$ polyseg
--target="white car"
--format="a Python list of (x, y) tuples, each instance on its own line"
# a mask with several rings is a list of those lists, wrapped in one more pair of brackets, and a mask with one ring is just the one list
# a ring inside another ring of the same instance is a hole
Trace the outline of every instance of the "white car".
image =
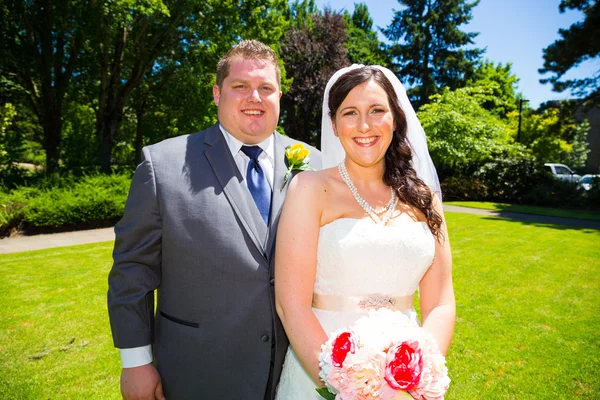
[(592, 186), (594, 179), (596, 180), (596, 184), (600, 183), (600, 175), (586, 174), (580, 179), (578, 183), (578, 187), (579, 187), (586, 191), (590, 190)]
[(563, 164), (549, 163), (545, 163), (544, 166), (546, 170), (552, 174), (555, 178), (573, 183), (577, 183), (581, 178), (581, 176), (577, 174), (567, 166)]

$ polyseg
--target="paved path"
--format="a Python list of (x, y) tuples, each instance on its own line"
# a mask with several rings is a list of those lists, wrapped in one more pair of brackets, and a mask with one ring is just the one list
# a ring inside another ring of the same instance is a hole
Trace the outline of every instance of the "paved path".
[[(92, 243), (106, 241), (114, 241), (115, 237), (113, 227), (109, 228), (97, 229), (79, 231), (49, 234), (44, 234), (29, 236), (19, 236), (0, 239), (0, 254), (19, 252), (66, 246)], [(566, 218), (534, 215), (510, 212), (486, 210), (455, 206), (445, 205), (443, 209), (447, 212), (460, 212), (467, 213), (519, 220), (521, 221), (560, 225), (578, 228), (586, 228), (600, 230), (600, 221), (594, 221)]]
[(28, 236), (19, 236), (0, 239), (0, 254), (19, 252), (42, 249), (92, 243), (106, 241), (114, 241), (115, 237), (113, 228), (94, 229), (79, 231), (48, 234), (43, 234)]
[(479, 209), (448, 205), (444, 205), (444, 212), (459, 212), (511, 219), (528, 222), (533, 222), (547, 224), (559, 225), (578, 228), (584, 228), (600, 230), (600, 221), (587, 220), (570, 218), (547, 216), (520, 213), (504, 211), (498, 211)]

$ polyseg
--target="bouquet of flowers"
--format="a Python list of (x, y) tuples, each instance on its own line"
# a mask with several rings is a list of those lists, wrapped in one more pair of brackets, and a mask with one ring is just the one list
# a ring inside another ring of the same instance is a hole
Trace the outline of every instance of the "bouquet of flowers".
[(367, 316), (361, 318), (348, 328), (334, 332), (322, 348), (319, 358), (321, 380), (325, 382), (326, 388), (316, 389), (325, 399), (345, 400), (374, 400), (421, 399), (434, 400), (443, 399), (450, 382), (444, 356), (441, 353), (434, 338), (427, 332), (403, 313), (382, 308), (377, 310), (371, 310)]

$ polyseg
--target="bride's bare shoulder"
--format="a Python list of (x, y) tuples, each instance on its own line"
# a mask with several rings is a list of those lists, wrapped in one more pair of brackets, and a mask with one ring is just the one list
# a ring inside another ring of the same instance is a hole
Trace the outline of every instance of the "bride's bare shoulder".
[(325, 191), (333, 185), (335, 184), (337, 173), (336, 167), (317, 171), (304, 171), (298, 174), (294, 177), (290, 186), (290, 190), (304, 190), (308, 189), (316, 191), (319, 190)]

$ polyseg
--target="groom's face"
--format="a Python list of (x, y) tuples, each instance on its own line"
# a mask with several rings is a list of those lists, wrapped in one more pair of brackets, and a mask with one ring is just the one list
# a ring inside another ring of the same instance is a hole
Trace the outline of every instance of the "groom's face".
[(263, 60), (246, 60), (238, 58), (231, 60), (229, 74), (223, 81), (220, 88), (217, 84), (213, 88), (214, 101), (218, 107), (218, 120), (228, 132), (236, 138), (246, 144), (256, 144), (261, 142), (274, 132), (278, 122), (280, 106), (279, 104), (281, 93), (275, 68), (271, 62)]

